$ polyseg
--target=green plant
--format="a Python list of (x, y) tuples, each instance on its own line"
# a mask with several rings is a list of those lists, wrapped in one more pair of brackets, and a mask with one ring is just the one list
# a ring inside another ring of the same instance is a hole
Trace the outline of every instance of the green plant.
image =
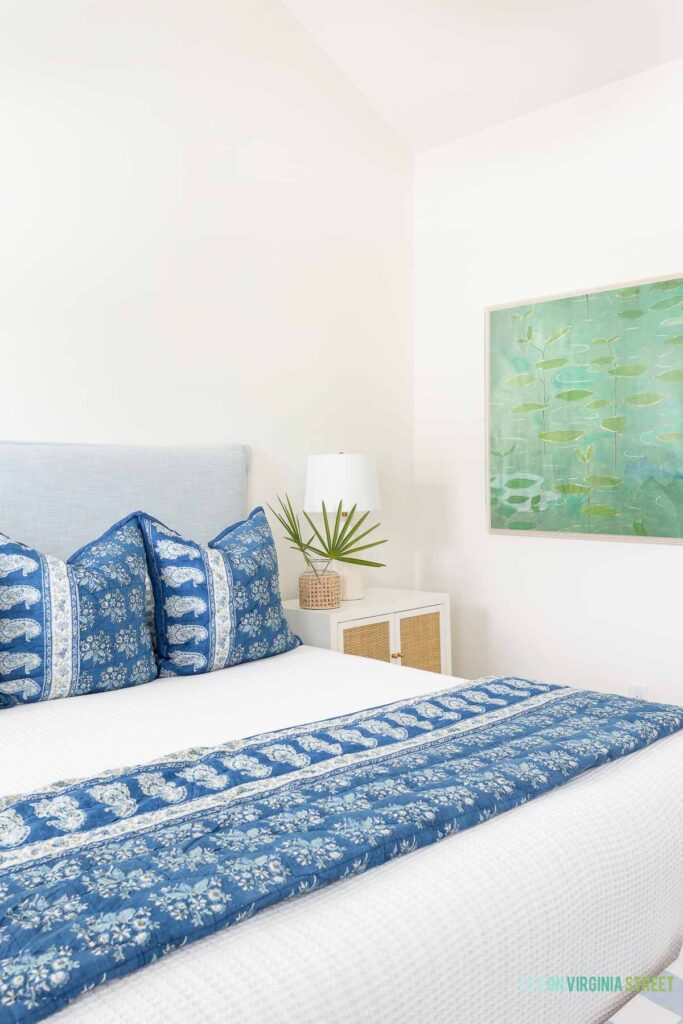
[(287, 494), (284, 501), (278, 496), (280, 511), (268, 506), (282, 527), (286, 538), (290, 542), (290, 546), (301, 553), (309, 567), (315, 571), (313, 556), (327, 560), (327, 564), (333, 560), (368, 567), (384, 567), (384, 563), (356, 557), (361, 552), (384, 544), (387, 540), (374, 540), (361, 544), (380, 524), (376, 524), (360, 532), (370, 513), (366, 512), (356, 518), (356, 505), (347, 514), (343, 513), (341, 500), (338, 506), (332, 527), (325, 503), (322, 504), (323, 532), (318, 528), (305, 510), (303, 514), (312, 533), (306, 541), (299, 518)]

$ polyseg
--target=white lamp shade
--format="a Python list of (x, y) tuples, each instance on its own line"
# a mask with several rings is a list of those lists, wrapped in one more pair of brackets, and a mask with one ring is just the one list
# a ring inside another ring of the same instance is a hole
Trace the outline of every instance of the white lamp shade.
[(304, 509), (309, 513), (321, 513), (323, 501), (328, 511), (336, 511), (341, 500), (343, 511), (348, 512), (355, 504), (361, 512), (381, 509), (376, 472), (373, 459), (366, 455), (350, 453), (308, 455)]

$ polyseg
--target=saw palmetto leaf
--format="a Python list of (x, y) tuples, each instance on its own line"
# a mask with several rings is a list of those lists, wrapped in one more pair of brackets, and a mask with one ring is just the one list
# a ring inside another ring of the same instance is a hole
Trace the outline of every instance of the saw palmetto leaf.
[(354, 522), (356, 511), (355, 504), (346, 517), (343, 517), (342, 502), (338, 505), (334, 520), (334, 527), (330, 527), (330, 518), (324, 501), (322, 509), (324, 535), (305, 510), (304, 515), (314, 535), (308, 545), (308, 551), (331, 560), (373, 567), (383, 567), (385, 564), (355, 557), (359, 552), (384, 544), (387, 540), (375, 540), (363, 545), (359, 543), (381, 525), (375, 524), (362, 532), (358, 532), (367, 519), (369, 512), (364, 513)]
[(312, 530), (313, 530), (314, 536), (318, 543), (321, 547), (325, 548), (326, 544), (326, 541), (306, 511), (303, 512), (304, 516)]
[(376, 524), (359, 533), (370, 512), (365, 512), (356, 520), (356, 506), (344, 517), (341, 501), (336, 510), (332, 527), (326, 505), (322, 505), (323, 521), (323, 531), (321, 531), (305, 510), (304, 516), (312, 532), (311, 536), (306, 540), (302, 531), (300, 520), (294, 509), (290, 497), (286, 494), (284, 500), (278, 496), (279, 510), (269, 505), (270, 510), (281, 526), (292, 550), (298, 550), (309, 565), (312, 554), (324, 558), (369, 567), (383, 567), (384, 563), (356, 557), (362, 551), (384, 544), (386, 540), (373, 541), (366, 544), (360, 543), (381, 524)]
[(289, 496), (285, 494), (285, 502), (278, 496), (281, 512), (269, 505), (270, 510), (276, 518), (282, 527), (286, 538), (290, 543), (291, 548), (300, 552), (308, 562), (307, 554), (312, 538), (305, 542), (301, 529), (299, 519), (294, 510)]

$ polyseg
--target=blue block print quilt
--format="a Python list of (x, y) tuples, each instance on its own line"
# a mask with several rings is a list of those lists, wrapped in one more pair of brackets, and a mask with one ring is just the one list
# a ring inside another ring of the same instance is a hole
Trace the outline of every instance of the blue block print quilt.
[(209, 748), (188, 750), (154, 762), (0, 801), (0, 1023), (42, 1020), (93, 986), (132, 971), (182, 945), (244, 919), (270, 905), (348, 877), (455, 834), (555, 788), (591, 768), (631, 753), (683, 728), (683, 709), (511, 678), (485, 680), (369, 710)]

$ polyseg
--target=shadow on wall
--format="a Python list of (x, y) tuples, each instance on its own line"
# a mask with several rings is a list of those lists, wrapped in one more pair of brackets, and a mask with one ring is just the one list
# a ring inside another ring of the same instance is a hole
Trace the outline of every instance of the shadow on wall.
[(416, 586), (422, 589), (447, 592), (451, 596), (452, 670), (455, 675), (465, 678), (474, 678), (485, 674), (488, 645), (488, 614), (485, 609), (467, 604), (467, 592), (461, 569), (462, 562), (458, 554), (464, 539), (464, 526), (460, 508), (451, 487), (439, 482), (416, 484), (417, 522), (419, 526), (415, 535), (416, 557)]
[(489, 647), (490, 614), (485, 608), (459, 603), (451, 604), (452, 654), (454, 675), (466, 678), (477, 678), (485, 675), (500, 674), (511, 674), (509, 667), (505, 672), (496, 673), (487, 662), (487, 654)]

